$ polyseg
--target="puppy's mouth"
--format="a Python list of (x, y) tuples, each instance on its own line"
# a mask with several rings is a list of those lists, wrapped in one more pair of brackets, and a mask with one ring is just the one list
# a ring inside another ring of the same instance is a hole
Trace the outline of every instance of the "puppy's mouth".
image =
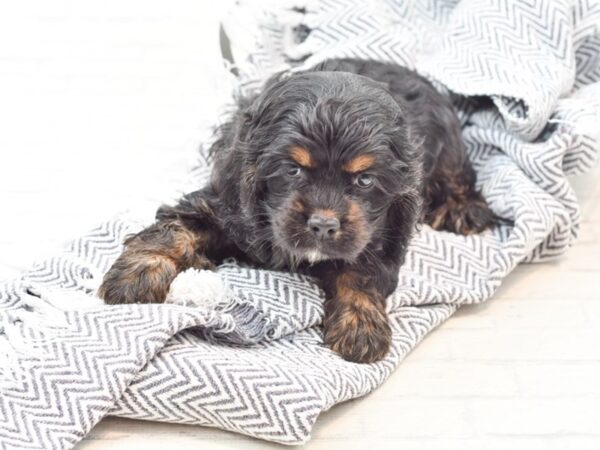
[(313, 264), (328, 260), (339, 259), (349, 261), (354, 261), (358, 255), (363, 250), (364, 246), (349, 245), (345, 248), (340, 248), (336, 245), (328, 244), (311, 239), (309, 235), (305, 240), (298, 237), (286, 237), (286, 233), (281, 231), (274, 234), (281, 236), (281, 239), (276, 239), (276, 245), (293, 259), (299, 261), (304, 261)]
[(333, 259), (342, 259), (351, 260), (355, 259), (356, 255), (341, 254), (338, 252), (334, 252), (326, 250), (321, 245), (317, 244), (313, 246), (305, 247), (291, 247), (289, 244), (281, 246), (281, 248), (295, 258), (313, 264), (323, 261)]

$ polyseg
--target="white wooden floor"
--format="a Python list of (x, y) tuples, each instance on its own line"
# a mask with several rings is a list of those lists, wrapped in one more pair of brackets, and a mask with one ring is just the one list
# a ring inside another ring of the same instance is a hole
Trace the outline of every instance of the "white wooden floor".
[[(303, 448), (312, 449), (384, 448), (464, 450), (501, 449), (583, 450), (600, 448), (600, 181), (600, 167), (573, 181), (581, 201), (584, 219), (578, 243), (560, 261), (537, 265), (521, 266), (509, 277), (493, 299), (479, 306), (465, 307), (418, 346), (386, 383), (379, 390), (364, 398), (334, 407), (319, 418), (311, 441)], [(103, 421), (77, 446), (77, 450), (126, 449), (252, 449), (278, 446), (214, 429), (108, 418)]]

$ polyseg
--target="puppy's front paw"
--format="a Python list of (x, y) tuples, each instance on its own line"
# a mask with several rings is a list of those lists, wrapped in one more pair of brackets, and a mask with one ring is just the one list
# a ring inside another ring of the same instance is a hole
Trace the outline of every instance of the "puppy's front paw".
[(325, 343), (334, 351), (338, 353), (346, 360), (358, 363), (370, 363), (378, 361), (385, 357), (389, 350), (391, 343), (391, 331), (386, 314), (382, 306), (374, 303), (366, 303), (359, 306), (350, 302), (336, 301), (334, 307), (330, 308), (324, 323), (324, 335)]
[(165, 301), (170, 284), (177, 275), (177, 266), (171, 258), (163, 255), (139, 252), (133, 252), (125, 251), (117, 260), (106, 274), (98, 291), (98, 296), (104, 299), (107, 304), (138, 303), (161, 303)]

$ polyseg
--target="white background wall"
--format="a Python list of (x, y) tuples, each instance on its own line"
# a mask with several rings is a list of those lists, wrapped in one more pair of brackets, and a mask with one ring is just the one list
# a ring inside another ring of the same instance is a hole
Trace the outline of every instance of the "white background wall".
[(195, 153), (203, 123), (214, 117), (218, 97), (226, 88), (218, 42), (218, 22), (225, 3), (199, 0), (156, 1), (152, 0), (79, 1), (57, 0), (20, 0), (0, 2), (0, 279), (14, 276), (36, 259), (55, 253), (61, 244), (132, 204), (161, 195), (183, 175)]

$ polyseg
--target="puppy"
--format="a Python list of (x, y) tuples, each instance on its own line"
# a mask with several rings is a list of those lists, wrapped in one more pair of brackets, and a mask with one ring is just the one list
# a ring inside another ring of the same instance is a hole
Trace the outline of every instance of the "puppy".
[(385, 299), (394, 291), (414, 227), (420, 219), (435, 229), (464, 234), (477, 233), (493, 225), (495, 218), (475, 186), (475, 174), (465, 154), (459, 122), (450, 101), (438, 93), (428, 81), (411, 71), (393, 64), (348, 59), (327, 61), (307, 72), (272, 76), (259, 95), (240, 101), (238, 110), (223, 128), (211, 150), (214, 163), (210, 184), (183, 197), (176, 206), (161, 206), (154, 224), (125, 241), (125, 249), (104, 278), (98, 294), (108, 303), (163, 302), (173, 278), (187, 268), (209, 269), (226, 257), (238, 257), (266, 268), (300, 271), (320, 279), (326, 295), (324, 327), (324, 343), (347, 360), (366, 364), (382, 359), (390, 349), (391, 333), (385, 309)]

